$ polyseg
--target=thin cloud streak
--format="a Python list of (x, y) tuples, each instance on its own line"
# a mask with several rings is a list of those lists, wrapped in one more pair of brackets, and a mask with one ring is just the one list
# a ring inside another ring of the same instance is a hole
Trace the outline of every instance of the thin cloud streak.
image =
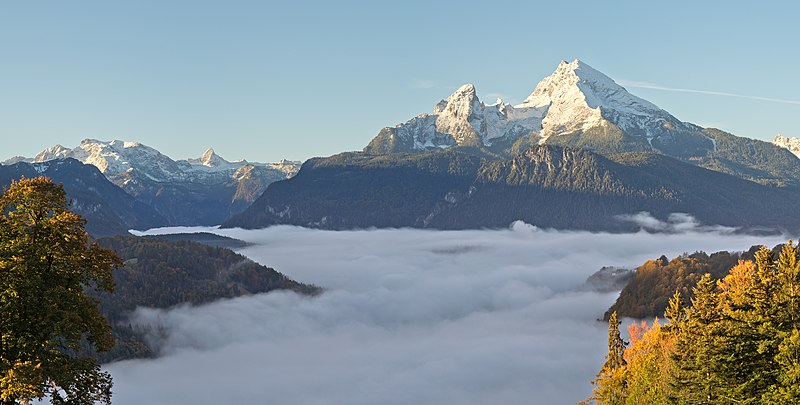
[(793, 100), (759, 96), (748, 95), (724, 92), (696, 89), (692, 89), (666, 86), (645, 82), (621, 80), (618, 82), (625, 87), (666, 91), (674, 92), (700, 94), (721, 96), (747, 99), (760, 101), (764, 101), (796, 105), (800, 105), (800, 100)]
[(415, 80), (410, 83), (410, 87), (414, 89), (430, 89), (440, 87), (435, 81), (431, 80), (428, 80), (423, 79), (419, 80)]

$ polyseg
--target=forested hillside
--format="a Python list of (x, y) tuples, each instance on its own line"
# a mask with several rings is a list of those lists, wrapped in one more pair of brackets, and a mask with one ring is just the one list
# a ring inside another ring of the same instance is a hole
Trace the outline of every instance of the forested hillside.
[(311, 159), (304, 164), (296, 176), (289, 180), (272, 183), (264, 194), (249, 208), (225, 223), (223, 227), (257, 228), (280, 224), (287, 224), (327, 229), (341, 229), (379, 227), (424, 227), (428, 216), (440, 205), (447, 205), (447, 195), (455, 196), (468, 190), (483, 159), (480, 153), (466, 149), (458, 149), (397, 156), (393, 155), (373, 156), (357, 153), (345, 153), (326, 158)]
[(704, 132), (715, 141), (715, 150), (710, 152), (701, 159), (692, 161), (702, 167), (721, 172), (759, 183), (780, 186), (800, 184), (800, 160), (788, 150), (765, 141), (737, 136), (717, 129), (709, 128)]
[(166, 308), (185, 303), (197, 305), (220, 299), (279, 290), (288, 290), (307, 295), (318, 294), (321, 290), (317, 287), (299, 283), (272, 269), (258, 264), (226, 248), (214, 247), (190, 241), (171, 241), (148, 237), (115, 237), (98, 240), (100, 244), (115, 251), (124, 261), (124, 267), (114, 271), (115, 293), (99, 293), (100, 308), (112, 324), (117, 344), (110, 352), (99, 354), (102, 361), (108, 361), (139, 357), (148, 357), (154, 354), (144, 341), (143, 335), (146, 331), (129, 324), (128, 315), (137, 307)]
[(623, 221), (619, 217), (645, 211), (662, 220), (677, 212), (690, 214), (703, 224), (736, 227), (745, 230), (765, 230), (775, 231), (800, 229), (800, 217), (794, 216), (793, 202), (800, 198), (800, 189), (795, 186), (771, 187), (696, 166), (667, 156), (650, 153), (621, 153), (604, 156), (586, 150), (537, 145), (503, 161), (471, 148), (453, 148), (408, 154), (376, 155), (350, 153), (307, 161), (293, 179), (271, 184), (265, 193), (246, 211), (225, 223), (224, 227), (256, 228), (284, 224), (326, 229), (344, 229), (378, 227), (409, 227), (443, 229), (502, 228), (517, 220), (548, 228), (619, 232), (638, 230), (638, 225)]
[[(707, 273), (711, 275), (712, 279), (717, 280), (727, 276), (731, 268), (735, 266), (740, 260), (754, 260), (755, 254), (759, 247), (755, 246), (744, 252), (730, 252), (724, 251), (708, 254), (701, 252), (680, 256), (670, 260), (664, 256), (655, 260), (649, 260), (637, 268), (634, 275), (622, 290), (617, 300), (605, 314), (604, 319), (608, 319), (611, 313), (616, 312), (620, 317), (643, 318), (649, 318), (662, 315), (667, 306), (669, 300), (676, 291), (680, 292), (687, 304), (692, 296), (692, 290), (700, 278)], [(777, 246), (772, 250), (776, 252), (782, 247)]]

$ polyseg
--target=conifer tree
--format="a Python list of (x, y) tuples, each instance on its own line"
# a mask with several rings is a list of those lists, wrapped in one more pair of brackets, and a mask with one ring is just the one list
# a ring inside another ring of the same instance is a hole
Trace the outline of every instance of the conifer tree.
[(705, 274), (698, 282), (693, 291), (692, 307), (686, 309), (686, 320), (679, 325), (673, 361), (673, 370), (670, 381), (671, 392), (670, 397), (678, 402), (701, 403), (708, 404), (717, 403), (721, 382), (720, 369), (722, 361), (715, 344), (720, 334), (719, 325), (720, 315), (717, 295), (715, 290), (716, 284), (711, 278), (710, 274)]
[(709, 274), (704, 275), (693, 289), (694, 297), (686, 309), (678, 291), (673, 295), (665, 312), (669, 323), (662, 327), (655, 323), (649, 329), (646, 325), (631, 327), (631, 345), (627, 348), (620, 338), (616, 313), (612, 314), (609, 325), (609, 351), (602, 369), (595, 381), (594, 399), (599, 403), (760, 404), (800, 404), (800, 275), (800, 252), (790, 240), (775, 259), (772, 251), (762, 246), (755, 254), (755, 263), (741, 260), (720, 282), (714, 282)]
[(770, 370), (771, 384), (764, 394), (764, 402), (779, 403), (800, 403), (800, 341), (798, 305), (800, 298), (800, 281), (798, 277), (798, 270), (800, 266), (798, 259), (798, 249), (791, 240), (783, 246), (775, 265), (776, 294), (772, 301), (774, 310), (770, 314), (774, 316), (769, 324), (773, 333), (772, 339), (764, 339), (762, 343), (762, 350), (768, 354), (774, 354)]
[(616, 312), (613, 312), (609, 318), (608, 339), (608, 352), (604, 363), (594, 382), (593, 398), (597, 404), (616, 405), (625, 403), (627, 382), (625, 376), (627, 363), (624, 357), (626, 343), (621, 337), (619, 326), (621, 322), (618, 321)]
[(763, 295), (759, 272), (755, 264), (749, 261), (742, 261), (732, 268), (727, 276), (720, 281), (719, 305), (722, 316), (719, 327), (722, 332), (715, 342), (720, 354), (725, 360), (720, 365), (720, 375), (724, 383), (720, 388), (720, 396), (739, 403), (747, 403), (759, 398), (766, 386), (761, 370), (770, 359), (759, 351), (759, 342), (764, 338), (758, 327), (764, 321), (758, 314), (753, 304), (756, 297)]
[(790, 239), (783, 247), (779, 255), (776, 265), (776, 273), (777, 281), (780, 285), (777, 305), (779, 313), (781, 328), (786, 331), (800, 327), (799, 321), (800, 319), (800, 294), (800, 261), (798, 261), (798, 247), (793, 245), (793, 243)]
[(683, 299), (679, 291), (677, 289), (669, 301), (668, 306), (665, 311), (664, 316), (670, 323), (663, 328), (667, 332), (675, 330), (680, 327), (680, 324), (685, 320), (685, 311)]
[(603, 367), (610, 369), (616, 369), (624, 367), (626, 365), (626, 361), (624, 358), (624, 351), (626, 346), (626, 342), (621, 337), (619, 326), (621, 323), (617, 318), (616, 312), (613, 312), (610, 317), (609, 321), (608, 342), (609, 351), (606, 357), (606, 361)]

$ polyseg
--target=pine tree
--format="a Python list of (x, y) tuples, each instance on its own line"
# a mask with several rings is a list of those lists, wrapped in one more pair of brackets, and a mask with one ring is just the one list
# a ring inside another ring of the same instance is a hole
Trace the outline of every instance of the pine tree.
[(775, 357), (776, 362), (779, 367), (776, 383), (769, 387), (762, 397), (763, 403), (778, 404), (793, 404), (800, 403), (800, 331), (793, 329), (789, 334), (781, 333), (785, 336), (782, 340), (778, 348), (778, 353)]
[(769, 375), (775, 379), (763, 395), (765, 402), (780, 403), (795, 403), (800, 402), (800, 337), (798, 317), (798, 301), (800, 301), (800, 281), (798, 277), (798, 270), (800, 266), (798, 259), (798, 249), (790, 239), (783, 247), (775, 264), (776, 295), (772, 301), (774, 310), (769, 313), (774, 316), (770, 323), (774, 330), (771, 339), (764, 339), (761, 346), (766, 348), (765, 353), (774, 354)]
[(609, 318), (608, 339), (608, 352), (604, 363), (596, 378), (593, 382), (595, 386), (593, 393), (593, 398), (597, 404), (616, 405), (625, 403), (627, 382), (625, 376), (627, 363), (624, 357), (626, 344), (621, 337), (619, 326), (621, 322), (618, 321), (616, 312), (613, 312)]
[(670, 397), (673, 401), (681, 402), (711, 404), (718, 403), (719, 389), (721, 382), (720, 371), (722, 360), (718, 353), (717, 340), (720, 334), (720, 315), (715, 282), (711, 279), (710, 274), (705, 274), (698, 282), (693, 291), (692, 307), (686, 310), (686, 320), (680, 323), (677, 332), (675, 350), (672, 356), (672, 372), (670, 378)]
[(794, 246), (790, 239), (783, 247), (779, 255), (776, 265), (776, 280), (780, 287), (777, 301), (780, 329), (786, 331), (800, 327), (800, 293), (800, 261), (798, 261), (798, 247)]
[(676, 290), (669, 302), (668, 306), (665, 311), (664, 316), (670, 323), (663, 328), (666, 332), (677, 330), (685, 319), (685, 311), (683, 299), (679, 290)]
[(742, 390), (744, 396), (757, 398), (777, 382), (778, 369), (774, 359), (778, 352), (779, 342), (776, 340), (781, 329), (780, 322), (782, 310), (780, 300), (780, 281), (772, 251), (763, 245), (755, 254), (757, 270), (756, 275), (756, 282), (748, 296), (752, 306), (743, 312), (742, 316), (749, 331), (746, 337), (755, 348), (755, 353), (750, 357), (751, 364), (747, 367), (752, 370), (749, 380), (743, 381), (747, 386), (747, 390)]
[(606, 357), (606, 361), (603, 366), (604, 368), (613, 369), (618, 369), (623, 367), (627, 364), (624, 358), (624, 351), (626, 346), (626, 342), (621, 337), (619, 326), (621, 323), (617, 318), (616, 312), (613, 312), (610, 317), (609, 321), (608, 344), (609, 352)]
[(719, 282), (719, 303), (722, 316), (720, 323), (721, 334), (718, 336), (716, 344), (720, 355), (725, 360), (720, 365), (720, 375), (724, 383), (720, 388), (720, 396), (738, 403), (751, 403), (759, 398), (766, 386), (761, 372), (764, 368), (764, 363), (770, 361), (768, 357), (759, 352), (759, 342), (764, 338), (759, 331), (759, 326), (763, 320), (758, 314), (753, 304), (758, 296), (763, 295), (758, 268), (751, 261), (740, 261), (740, 263), (732, 268), (727, 276)]

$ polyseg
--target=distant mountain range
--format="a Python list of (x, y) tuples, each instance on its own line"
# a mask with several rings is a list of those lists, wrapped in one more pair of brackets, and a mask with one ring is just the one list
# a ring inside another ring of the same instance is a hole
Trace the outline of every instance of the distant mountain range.
[(63, 185), (71, 202), (71, 209), (88, 219), (86, 228), (89, 233), (97, 237), (111, 235), (126, 234), (129, 229), (145, 229), (164, 225), (168, 221), (152, 207), (136, 199), (108, 180), (95, 166), (84, 164), (71, 158), (41, 163), (31, 163), (19, 162), (9, 165), (0, 165), (0, 188), (4, 188), (21, 177), (32, 178), (40, 176), (46, 176)]
[(81, 208), (94, 228), (108, 230), (149, 225), (218, 225), (256, 228), (279, 224), (336, 229), (371, 227), (413, 227), (447, 229), (503, 227), (518, 219), (544, 227), (617, 231), (636, 230), (636, 225), (619, 219), (645, 210), (663, 221), (673, 212), (689, 213), (705, 224), (775, 231), (800, 229), (793, 207), (800, 194), (800, 140), (777, 136), (772, 143), (746, 138), (685, 122), (653, 104), (633, 95), (610, 78), (582, 61), (562, 62), (551, 75), (543, 79), (523, 102), (514, 106), (499, 100), (493, 104), (482, 103), (473, 84), (466, 84), (435, 105), (433, 112), (381, 130), (362, 151), (311, 159), (300, 168), (299, 161), (271, 164), (225, 161), (210, 149), (197, 159), (174, 160), (138, 142), (84, 140), (80, 146), (71, 149), (56, 145), (31, 158), (10, 158), (0, 172), (16, 166), (15, 173), (39, 173), (42, 163), (72, 159), (94, 166), (110, 181), (134, 199), (103, 202), (105, 193), (92, 193), (84, 187), (79, 203), (93, 197), (97, 208), (111, 203), (126, 209)]
[[(65, 183), (78, 182), (97, 182), (97, 173), (121, 189), (112, 193), (108, 185), (104, 185), (101, 192), (94, 193), (94, 201), (101, 201), (108, 195), (128, 195), (140, 206), (149, 207), (148, 220), (138, 217), (138, 211), (128, 211), (128, 215), (139, 219), (133, 220), (114, 220), (108, 214), (100, 217), (97, 210), (76, 208), (89, 219), (89, 229), (104, 235), (117, 234), (122, 229), (177, 225), (216, 225), (246, 208), (273, 182), (291, 177), (299, 170), (300, 163), (286, 161), (270, 164), (243, 161), (229, 162), (209, 148), (200, 158), (175, 161), (156, 150), (141, 143), (115, 140), (107, 142), (87, 138), (79, 146), (72, 149), (57, 145), (44, 150), (32, 158), (17, 157), (4, 161), (0, 173), (7, 172), (5, 186), (10, 180), (10, 176), (45, 174)], [(68, 194), (79, 202), (83, 201), (94, 189), (67, 187)], [(76, 168), (77, 161), (92, 166), (95, 170)], [(107, 210), (118, 211), (124, 210), (118, 206)], [(68, 167), (71, 173), (65, 175), (61, 172)], [(54, 165), (50, 162), (69, 162)]]

